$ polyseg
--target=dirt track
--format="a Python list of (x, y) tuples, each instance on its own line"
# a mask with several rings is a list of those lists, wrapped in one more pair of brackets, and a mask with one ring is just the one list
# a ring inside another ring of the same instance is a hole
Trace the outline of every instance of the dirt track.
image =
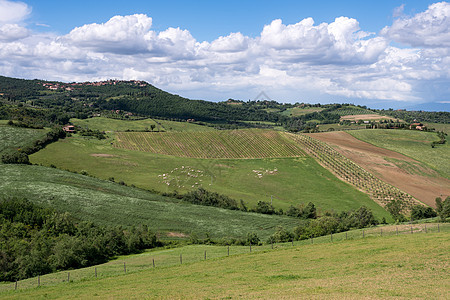
[[(417, 199), (430, 206), (435, 207), (435, 198), (442, 195), (443, 199), (450, 194), (450, 180), (440, 177), (435, 171), (412, 159), (396, 152), (381, 148), (359, 140), (344, 132), (329, 132), (323, 133), (307, 134), (313, 137), (327, 143), (339, 152), (382, 180), (413, 196)], [(399, 167), (404, 163), (405, 165), (414, 166), (415, 172), (408, 171), (404, 168)], [(396, 159), (396, 164), (386, 159)]]

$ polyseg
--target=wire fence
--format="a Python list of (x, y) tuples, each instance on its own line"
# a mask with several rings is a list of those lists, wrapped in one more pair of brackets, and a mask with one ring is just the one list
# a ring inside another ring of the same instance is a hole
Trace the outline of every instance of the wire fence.
[(359, 230), (355, 230), (297, 241), (292, 241), (284, 243), (276, 243), (259, 245), (235, 246), (190, 245), (179, 248), (163, 249), (157, 249), (148, 251), (143, 253), (119, 258), (115, 260), (99, 265), (80, 269), (64, 271), (48, 274), (14, 282), (0, 283), (0, 292), (28, 289), (44, 286), (52, 286), (60, 284), (69, 284), (75, 282), (94, 280), (103, 278), (120, 276), (126, 274), (139, 272), (144, 270), (169, 267), (184, 264), (190, 264), (213, 259), (221, 259), (228, 256), (245, 254), (246, 253), (256, 253), (264, 251), (274, 251), (278, 249), (283, 249), (302, 246), (344, 242), (347, 240), (368, 239), (397, 236), (440, 233), (450, 233), (450, 223), (427, 223), (425, 224), (406, 224), (367, 228)]

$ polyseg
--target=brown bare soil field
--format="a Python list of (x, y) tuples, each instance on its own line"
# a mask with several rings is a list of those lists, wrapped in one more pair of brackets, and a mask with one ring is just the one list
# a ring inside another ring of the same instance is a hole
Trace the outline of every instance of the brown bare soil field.
[(394, 120), (396, 119), (387, 116), (383, 116), (376, 114), (362, 114), (360, 115), (349, 115), (343, 116), (339, 119), (344, 120), (349, 120), (353, 121), (362, 120), (378, 120), (385, 119), (390, 120), (388, 119)]
[[(390, 184), (411, 195), (422, 202), (430, 206), (435, 207), (435, 198), (442, 195), (444, 198), (450, 194), (450, 180), (439, 176), (436, 172), (423, 164), (399, 153), (378, 147), (359, 140), (344, 132), (328, 132), (322, 133), (307, 134), (317, 139), (327, 143), (342, 154), (382, 180)], [(414, 172), (406, 168), (401, 168), (402, 165), (414, 166)]]

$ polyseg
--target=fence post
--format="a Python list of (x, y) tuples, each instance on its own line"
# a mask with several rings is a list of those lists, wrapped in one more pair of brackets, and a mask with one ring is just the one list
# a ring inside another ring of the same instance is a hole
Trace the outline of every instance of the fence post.
[(251, 253), (251, 241), (250, 243), (250, 246), (249, 247)]
[(347, 233), (346, 231), (346, 241), (347, 239), (348, 231)]
[(364, 230), (362, 230), (363, 237), (364, 239)]
[(126, 263), (124, 261), (124, 273), (126, 273)]
[(152, 259), (153, 263), (153, 268), (155, 268), (155, 262), (154, 258)]
[(67, 281), (70, 282), (70, 272), (68, 272), (68, 274)]
[(411, 225), (411, 234), (413, 234), (413, 227)]
[(427, 233), (427, 228), (425, 223), (425, 233)]
[(95, 278), (97, 278), (97, 267), (95, 267)]
[(333, 242), (333, 237), (332, 233), (330, 234), (331, 242)]
[(17, 290), (18, 283), (16, 279), (15, 284), (15, 290)]
[(207, 258), (206, 250), (205, 249), (204, 256), (204, 260), (208, 259)]
[(229, 244), (228, 246), (228, 249), (227, 256), (229, 256), (230, 248)]
[(38, 288), (40, 285), (40, 275), (38, 275)]
[(182, 254), (180, 254), (180, 264), (182, 264)]
[(292, 246), (294, 246), (294, 239), (292, 239)]

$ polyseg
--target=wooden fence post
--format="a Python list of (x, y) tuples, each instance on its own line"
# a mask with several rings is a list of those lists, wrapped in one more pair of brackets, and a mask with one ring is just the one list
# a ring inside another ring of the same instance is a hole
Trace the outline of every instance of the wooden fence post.
[(180, 254), (180, 264), (182, 264), (182, 254)]
[(124, 261), (124, 273), (126, 273), (126, 263)]
[(207, 258), (206, 250), (205, 249), (204, 256), (204, 260), (208, 259)]
[(17, 290), (18, 284), (17, 279), (15, 282), (15, 290)]
[(68, 272), (68, 274), (67, 281), (70, 282), (70, 272)]
[(333, 241), (333, 236), (331, 232), (330, 237), (332, 243)]
[(230, 249), (230, 245), (229, 247), (228, 245), (227, 256), (229, 256)]
[(155, 261), (153, 257), (153, 268), (155, 268)]
[(95, 278), (97, 278), (97, 267), (95, 267)]

